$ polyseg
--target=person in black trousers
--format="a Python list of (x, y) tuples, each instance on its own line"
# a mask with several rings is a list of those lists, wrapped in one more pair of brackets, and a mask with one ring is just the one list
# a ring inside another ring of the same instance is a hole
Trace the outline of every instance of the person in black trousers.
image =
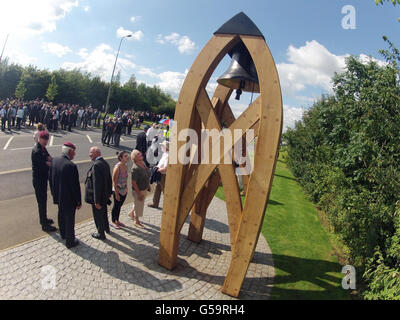
[(95, 223), (98, 232), (93, 234), (92, 237), (102, 240), (106, 240), (105, 232), (110, 233), (109, 224), (107, 214), (107, 204), (111, 203), (110, 198), (112, 194), (112, 181), (109, 164), (104, 159), (101, 155), (101, 150), (97, 147), (92, 147), (89, 152), (89, 156), (93, 162), (93, 163), (87, 174), (85, 185), (85, 202), (92, 204), (92, 210)]
[(108, 146), (110, 143), (110, 138), (111, 140), (114, 133), (115, 125), (113, 119), (109, 119), (109, 121), (107, 123), (106, 131), (103, 145), (105, 142)]
[(138, 134), (136, 140), (136, 145), (135, 149), (141, 152), (143, 156), (144, 159), (143, 160), (148, 168), (149, 166), (149, 164), (146, 159), (146, 155), (148, 147), (148, 145), (146, 133), (150, 127), (147, 125), (144, 126), (144, 131)]
[(68, 131), (71, 132), (72, 132), (72, 127), (74, 124), (76, 119), (76, 115), (73, 111), (69, 110), (71, 111), (68, 111), (67, 121), (68, 125)]
[(74, 159), (76, 146), (69, 142), (65, 142), (62, 148), (62, 156), (53, 159), (50, 174), (50, 186), (54, 204), (58, 204), (58, 221), (61, 238), (66, 240), (66, 245), (68, 249), (76, 246), (80, 243), (75, 237), (75, 212), (81, 208), (81, 193), (79, 179), (79, 175), (77, 167), (72, 161)]
[(122, 152), (117, 152), (119, 162), (115, 166), (113, 172), (112, 178), (113, 186), (113, 194), (114, 204), (112, 210), (112, 226), (117, 229), (125, 226), (119, 219), (121, 208), (127, 196), (128, 192), (127, 179), (128, 181), (128, 170), (127, 163), (129, 162), (130, 158), (129, 154), (125, 151), (120, 151)]
[(105, 140), (107, 127), (109, 119), (107, 116), (103, 121), (102, 130), (102, 132), (101, 141), (103, 145), (105, 144)]
[(122, 134), (123, 129), (123, 125), (120, 119), (118, 117), (116, 120), (114, 134), (114, 145), (115, 147), (119, 147), (120, 143), (120, 138)]
[(127, 134), (130, 135), (131, 135), (133, 123), (133, 120), (131, 116), (129, 116), (127, 123)]
[(46, 148), (49, 138), (49, 133), (46, 131), (41, 131), (38, 137), (38, 141), (32, 150), (31, 156), (32, 164), (33, 186), (35, 190), (35, 193), (38, 204), (39, 216), (41, 226), (43, 231), (49, 232), (53, 232), (57, 230), (55, 227), (51, 226), (54, 222), (53, 220), (47, 218), (47, 187), (49, 171), (51, 164), (52, 159), (48, 152)]

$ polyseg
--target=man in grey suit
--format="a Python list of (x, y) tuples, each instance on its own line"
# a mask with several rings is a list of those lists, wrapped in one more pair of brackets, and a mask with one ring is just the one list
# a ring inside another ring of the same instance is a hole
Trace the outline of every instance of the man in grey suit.
[(93, 234), (92, 237), (102, 240), (106, 240), (105, 232), (109, 233), (110, 231), (107, 213), (107, 204), (110, 202), (110, 198), (112, 194), (112, 179), (109, 165), (101, 155), (101, 150), (97, 147), (92, 147), (89, 152), (89, 156), (93, 162), (93, 163), (87, 174), (85, 185), (85, 201), (92, 205), (93, 218), (98, 232)]

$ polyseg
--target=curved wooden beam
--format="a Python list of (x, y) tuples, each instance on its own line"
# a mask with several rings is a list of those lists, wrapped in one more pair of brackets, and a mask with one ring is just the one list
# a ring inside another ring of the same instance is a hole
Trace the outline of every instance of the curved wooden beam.
[(282, 123), (283, 117), (281, 92), (277, 70), (268, 46), (262, 38), (247, 36), (241, 36), (241, 39), (249, 50), (255, 64), (259, 79), (261, 103), (260, 108), (261, 114), (257, 144), (255, 152), (254, 165), (254, 170), (251, 175), (245, 201), (243, 213), (240, 221), (230, 265), (225, 280), (222, 292), (232, 296), (237, 297), (255, 249), (260, 232), (272, 184), (275, 167), (278, 154), (279, 143), (282, 129)]

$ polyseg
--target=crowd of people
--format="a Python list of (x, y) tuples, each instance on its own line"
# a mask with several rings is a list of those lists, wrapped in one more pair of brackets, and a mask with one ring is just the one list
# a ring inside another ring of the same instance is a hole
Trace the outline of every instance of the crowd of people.
[[(102, 111), (89, 105), (84, 107), (73, 104), (60, 103), (55, 106), (53, 103), (38, 99), (31, 101), (25, 101), (9, 99), (0, 100), (0, 110), (1, 130), (21, 130), (21, 127), (30, 127), (40, 123), (44, 124), (49, 131), (67, 130), (71, 132), (73, 128), (86, 129), (95, 127), (100, 128), (102, 119)], [(157, 122), (166, 116), (152, 112), (136, 111), (123, 111), (118, 108), (114, 114), (114, 120), (121, 122), (121, 133), (131, 135), (132, 127), (139, 128), (144, 121), (148, 121)]]
[[(156, 184), (152, 203), (148, 206), (158, 208), (160, 196), (164, 189), (166, 172), (168, 163), (169, 142), (165, 133), (155, 122), (151, 128), (146, 126), (143, 131), (138, 135), (135, 149), (130, 154), (125, 151), (117, 152), (118, 162), (111, 172), (110, 166), (101, 154), (101, 150), (97, 147), (93, 147), (88, 151), (92, 164), (86, 175), (84, 201), (91, 205), (93, 217), (97, 232), (92, 234), (93, 239), (106, 240), (106, 233), (110, 234), (110, 225), (116, 229), (120, 229), (127, 226), (120, 221), (120, 211), (128, 195), (129, 162), (132, 161), (131, 176), (131, 190), (133, 198), (133, 205), (129, 215), (133, 219), (135, 227), (144, 228), (140, 220), (143, 215), (146, 196), (151, 190), (151, 182)], [(75, 237), (75, 212), (83, 206), (77, 166), (72, 161), (77, 153), (77, 146), (69, 142), (63, 143), (61, 156), (53, 158), (46, 149), (50, 134), (46, 129), (35, 132), (37, 141), (31, 153), (32, 164), (33, 184), (38, 205), (40, 223), (44, 232), (55, 232), (54, 221), (47, 218), (47, 189), (49, 184), (54, 204), (58, 204), (58, 224), (61, 238), (65, 240), (68, 249), (79, 245), (79, 241)], [(112, 204), (111, 215), (111, 225), (108, 219), (108, 206)], [(156, 143), (158, 148), (153, 148)]]
[[(54, 204), (58, 205), (58, 224), (60, 235), (69, 249), (80, 243), (75, 237), (75, 214), (83, 205), (77, 165), (73, 163), (78, 147), (70, 142), (63, 143), (60, 157), (52, 157), (46, 148), (52, 131), (95, 128), (102, 128), (102, 145), (112, 145), (119, 147), (120, 135), (130, 135), (133, 127), (139, 129), (144, 121), (153, 121), (152, 127), (144, 126), (144, 130), (138, 134), (135, 148), (130, 155), (127, 151), (117, 152), (118, 162), (112, 170), (107, 162), (101, 155), (101, 150), (97, 147), (93, 147), (88, 151), (92, 164), (86, 175), (84, 201), (91, 205), (93, 217), (97, 231), (91, 235), (95, 238), (102, 240), (106, 239), (105, 233), (110, 233), (110, 225), (116, 229), (127, 227), (120, 221), (120, 211), (131, 189), (133, 200), (133, 206), (129, 213), (135, 225), (140, 228), (144, 227), (140, 220), (143, 215), (146, 196), (151, 189), (151, 183), (156, 184), (151, 207), (158, 207), (160, 196), (164, 189), (166, 168), (168, 163), (169, 126), (162, 128), (159, 123), (167, 116), (148, 112), (117, 109), (113, 115), (109, 115), (104, 119), (101, 111), (89, 105), (84, 107), (72, 104), (54, 104), (38, 99), (31, 101), (23, 101), (15, 99), (0, 100), (0, 118), (2, 131), (19, 130), (35, 126), (34, 138), (35, 144), (31, 153), (33, 185), (38, 206), (39, 220), (43, 231), (50, 232), (58, 231), (53, 220), (47, 217), (47, 191), (49, 185)], [(129, 168), (131, 160), (131, 188), (128, 188)], [(113, 202), (110, 224), (108, 218), (108, 208)]]

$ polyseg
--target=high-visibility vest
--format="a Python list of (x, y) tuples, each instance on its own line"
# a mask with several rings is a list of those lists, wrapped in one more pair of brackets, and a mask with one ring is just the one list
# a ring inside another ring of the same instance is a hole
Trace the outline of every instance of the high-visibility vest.
[(165, 130), (164, 131), (163, 136), (167, 139), (169, 140), (170, 135), (170, 131), (168, 130), (169, 131)]

